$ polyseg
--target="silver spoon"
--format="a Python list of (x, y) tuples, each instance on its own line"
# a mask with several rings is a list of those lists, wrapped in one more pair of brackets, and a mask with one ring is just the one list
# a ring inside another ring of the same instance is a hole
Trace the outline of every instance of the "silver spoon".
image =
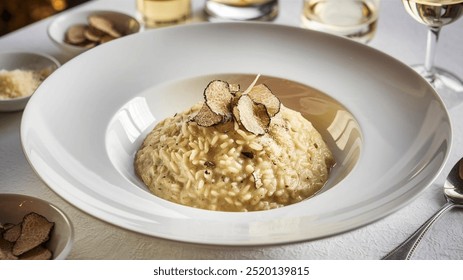
[(435, 221), (445, 213), (445, 212), (454, 207), (463, 207), (463, 159), (460, 159), (452, 169), (450, 172), (444, 185), (444, 192), (447, 202), (430, 218), (407, 239), (401, 244), (385, 256), (382, 258), (385, 260), (406, 260), (410, 259), (424, 235), (430, 228)]

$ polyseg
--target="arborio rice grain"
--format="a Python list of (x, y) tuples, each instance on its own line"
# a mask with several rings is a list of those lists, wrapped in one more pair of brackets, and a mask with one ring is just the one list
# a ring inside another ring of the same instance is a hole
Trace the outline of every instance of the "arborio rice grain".
[(186, 111), (161, 121), (145, 139), (135, 158), (135, 166), (136, 172), (154, 195), (173, 202), (197, 208), (224, 211), (252, 211), (272, 209), (302, 201), (322, 188), (328, 177), (329, 170), (334, 163), (333, 156), (318, 132), (314, 128), (311, 123), (297, 112), (282, 106), (280, 112), (272, 119), (268, 133), (258, 136), (243, 130), (235, 121), (208, 127), (202, 127), (191, 121), (203, 104), (199, 103)]

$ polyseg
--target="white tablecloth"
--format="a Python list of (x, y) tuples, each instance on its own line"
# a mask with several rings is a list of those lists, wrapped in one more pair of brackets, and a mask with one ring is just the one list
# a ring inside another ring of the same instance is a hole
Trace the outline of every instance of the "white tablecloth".
[[(94, 218), (67, 203), (50, 190), (32, 170), (25, 158), (20, 144), (19, 129), (22, 112), (0, 113), (0, 193), (21, 193), (39, 197), (53, 203), (65, 211), (70, 217), (75, 227), (75, 243), (69, 259), (379, 259), (412, 233), (445, 202), (441, 186), (450, 168), (463, 154), (463, 91), (459, 95), (442, 97), (447, 105), (454, 125), (454, 139), (450, 158), (442, 173), (435, 182), (418, 197), (401, 210), (379, 221), (359, 229), (339, 235), (315, 241), (284, 245), (259, 247), (231, 247), (209, 246), (182, 243), (145, 236), (116, 227)], [(407, 15), (399, 0), (383, 0), (381, 4), (379, 24), (376, 36), (369, 45), (382, 51), (408, 64), (421, 63), (424, 58), (426, 35), (426, 28)], [(463, 211), (452, 210), (441, 219), (428, 233), (414, 255), (414, 259), (463, 259)], [(46, 34), (47, 27), (53, 18), (49, 18), (9, 34), (0, 37), (0, 51), (15, 51), (19, 50), (41, 52), (54, 56), (64, 63), (72, 57), (64, 55), (51, 41)], [(444, 28), (441, 34), (436, 60), (436, 64), (453, 72), (463, 78), (463, 19)], [(296, 26), (300, 26), (299, 17), (302, 6), (302, 0), (281, 0), (280, 5), (280, 13), (275, 23)], [(83, 9), (113, 9), (136, 15), (135, 0), (98, 0), (78, 7), (67, 12)], [(203, 0), (192, 0), (196, 19), (202, 14)]]

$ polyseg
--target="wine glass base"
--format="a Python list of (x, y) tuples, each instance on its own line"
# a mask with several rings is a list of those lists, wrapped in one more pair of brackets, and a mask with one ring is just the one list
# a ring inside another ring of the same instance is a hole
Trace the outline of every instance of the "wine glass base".
[(463, 83), (462, 79), (451, 73), (441, 68), (435, 67), (433, 68), (434, 72), (431, 74), (427, 71), (423, 65), (415, 65), (411, 67), (427, 80), (433, 87), (439, 95), (443, 98), (446, 105), (449, 109), (463, 101)]
[(411, 67), (421, 75), (439, 92), (439, 90), (444, 90), (463, 93), (463, 82), (460, 78), (453, 74), (441, 68), (433, 67), (434, 73), (430, 75), (425, 69), (423, 65), (415, 65)]

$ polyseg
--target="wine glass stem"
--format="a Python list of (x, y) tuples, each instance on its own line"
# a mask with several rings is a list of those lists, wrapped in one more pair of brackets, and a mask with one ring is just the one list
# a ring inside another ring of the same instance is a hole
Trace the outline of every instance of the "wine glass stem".
[(434, 63), (435, 54), (436, 48), (440, 33), (441, 27), (430, 27), (428, 31), (427, 44), (425, 62), (424, 66), (425, 70), (424, 76), (428, 81), (433, 82), (435, 78), (435, 74), (433, 65)]

